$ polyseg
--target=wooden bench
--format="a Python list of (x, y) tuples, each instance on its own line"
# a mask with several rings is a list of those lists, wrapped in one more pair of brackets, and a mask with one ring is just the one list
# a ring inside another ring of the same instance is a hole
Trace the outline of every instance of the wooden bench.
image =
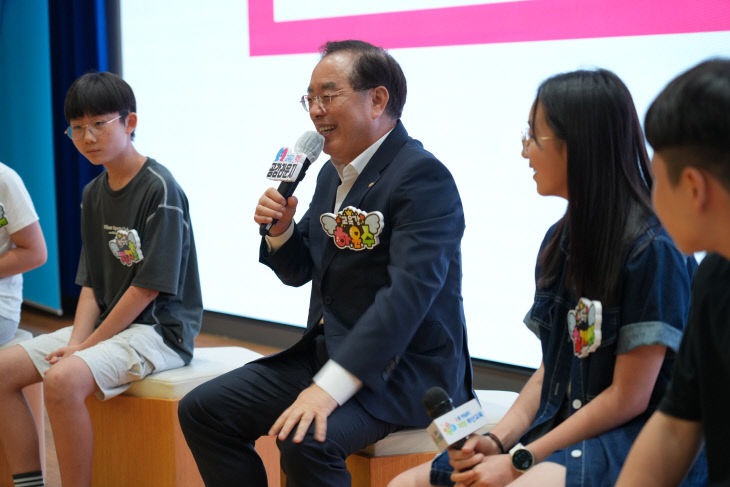
[[(184, 438), (178, 422), (177, 409), (179, 400), (196, 386), (258, 358), (260, 354), (241, 347), (216, 347), (212, 348), (196, 348), (193, 360), (188, 366), (161, 372), (134, 383), (124, 394), (103, 402), (92, 395), (86, 402), (92, 419), (94, 434), (92, 485), (98, 487), (154, 486), (159, 487), (200, 487), (204, 485), (194, 460)], [(270, 481), (270, 485), (279, 486), (278, 450), (273, 437), (262, 437), (255, 445), (268, 471), (277, 473)]]
[[(42, 381), (23, 388), (24, 395), (31, 409), (36, 425), (39, 442), (39, 452), (42, 468), (45, 472), (44, 423), (44, 416), (42, 386)], [(4, 453), (0, 446), (0, 487), (12, 487), (12, 482), (11, 473)], [(30, 340), (33, 336), (31, 332), (19, 328), (16, 332), (14, 339), (4, 344), (0, 345), (0, 349), (8, 348), (23, 341)]]
[[(92, 486), (97, 487), (124, 487), (132, 485), (163, 487), (200, 487), (204, 485), (182, 434), (177, 417), (177, 405), (182, 396), (196, 386), (255, 359), (261, 355), (241, 347), (196, 348), (194, 359), (189, 366), (154, 374), (132, 385), (126, 393), (107, 401), (100, 401), (93, 395), (87, 401), (94, 428), (94, 449)], [(352, 477), (352, 487), (385, 487), (390, 480), (402, 471), (430, 460), (436, 454), (436, 448), (426, 429), (396, 432), (348, 458), (347, 465)], [(489, 422), (483, 430), (488, 430), (502, 418), (517, 396), (516, 392), (502, 391), (476, 391)], [(262, 459), (267, 472), (269, 487), (285, 486), (286, 477), (280, 469), (279, 454), (274, 437), (262, 437), (256, 443), (256, 449)]]
[[(352, 487), (386, 487), (389, 481), (401, 472), (430, 460), (436, 455), (437, 449), (426, 429), (408, 429), (391, 434), (367, 448), (348, 457), (347, 466), (352, 478)], [(488, 431), (499, 422), (518, 396), (517, 392), (486, 390), (478, 390), (476, 392), (488, 421), (487, 425), (478, 432), (482, 433)], [(285, 487), (285, 475), (281, 473), (281, 487)]]

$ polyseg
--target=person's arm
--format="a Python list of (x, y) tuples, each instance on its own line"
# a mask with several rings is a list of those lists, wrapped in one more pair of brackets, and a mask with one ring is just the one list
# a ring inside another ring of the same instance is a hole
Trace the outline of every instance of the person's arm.
[(627, 422), (645, 411), (647, 407), (666, 353), (666, 347), (658, 345), (636, 347), (633, 351), (617, 356), (612, 384), (591, 401), (583, 406), (558, 426), (540, 438), (526, 446), (533, 454), (536, 461), (542, 460), (556, 450), (599, 435)]
[(288, 229), (292, 222), (295, 214), (298, 201), (296, 197), (292, 196), (286, 200), (275, 188), (269, 187), (260, 198), (257, 204), (254, 215), (254, 220), (258, 225), (271, 223), (275, 219), (279, 220), (268, 230), (271, 237), (277, 237), (281, 235)]
[[(79, 322), (75, 322), (71, 340), (68, 346), (60, 348), (47, 356), (47, 360), (54, 363), (60, 359), (71, 355), (76, 351), (88, 348), (113, 336), (127, 328), (142, 311), (158, 296), (160, 292), (131, 285), (124, 293), (117, 303), (104, 320), (94, 331), (93, 324), (98, 317), (99, 310), (91, 288), (82, 288), (86, 291), (84, 301), (80, 300), (76, 316)], [(90, 325), (92, 331), (85, 338), (84, 336), (89, 330)], [(89, 300), (93, 299), (93, 306)]]
[(298, 426), (292, 441), (296, 443), (302, 441), (311, 421), (315, 421), (315, 439), (323, 442), (326, 438), (326, 419), (336, 407), (340, 406), (350, 399), (362, 386), (362, 382), (355, 376), (330, 359), (318, 372), (313, 379), (314, 383), (307, 388), (303, 390), (296, 402), (281, 415), (270, 429), (268, 435), (279, 435), (280, 439), (284, 440), (298, 423)]
[(298, 202), (297, 198), (292, 196), (287, 201), (273, 188), (269, 188), (259, 200), (254, 217), (254, 221), (259, 224), (270, 223), (273, 218), (278, 218), (278, 222), (270, 228), (269, 236), (262, 238), (259, 253), (259, 261), (272, 269), (283, 283), (296, 287), (311, 281), (312, 264), (307, 243), (306, 233), (308, 225), (308, 210), (296, 225), (294, 219)]
[(617, 482), (616, 487), (638, 486), (646, 487), (661, 486), (678, 486), (691, 467), (700, 449), (702, 442), (701, 423), (682, 419), (668, 415), (658, 410), (652, 416), (640, 433), (630, 451)]
[(69, 345), (77, 345), (84, 341), (93, 331), (96, 322), (100, 314), (100, 310), (96, 300), (93, 288), (84, 286), (81, 291), (77, 305), (74, 319), (72, 332)]
[(100, 342), (108, 339), (127, 328), (154, 299), (158, 296), (159, 292), (154, 290), (147, 289), (135, 286), (130, 286), (124, 293), (120, 299), (101, 324), (87, 339), (82, 342), (83, 348), (88, 348)]
[[(525, 447), (533, 453), (536, 462), (541, 461), (557, 449), (564, 448), (585, 439), (594, 437), (627, 422), (646, 410), (665, 354), (665, 346), (641, 346), (627, 353), (617, 356), (612, 384), (591, 401), (585, 405), (555, 428)], [(468, 485), (475, 481), (491, 478), (500, 479), (512, 479), (520, 475), (513, 469), (508, 454), (495, 457), (489, 456), (483, 458), (482, 462), (471, 470), (453, 474), (451, 480)], [(466, 464), (456, 464), (462, 467)]]
[(326, 438), (327, 418), (338, 406), (337, 401), (328, 393), (315, 383), (302, 390), (292, 405), (279, 416), (267, 434), (272, 435), (278, 435), (280, 440), (284, 440), (291, 432), (295, 431), (292, 441), (298, 443), (302, 441), (310, 425), (314, 422), (315, 428), (314, 437), (317, 441), (324, 442)]
[(36, 221), (10, 235), (15, 247), (0, 255), (0, 278), (27, 272), (44, 264), (47, 258), (47, 252), (46, 245), (39, 222)]
[[(534, 421), (540, 402), (540, 398), (544, 373), (544, 362), (540, 365), (523, 387), (517, 399), (504, 416), (491, 431), (501, 441), (504, 448), (508, 450), (513, 445), (517, 443), (519, 439)], [(451, 464), (457, 472), (471, 467), (481, 462), (488, 456), (500, 453), (498, 446), (489, 436), (472, 435), (460, 450), (448, 449)]]
[[(451, 465), (454, 469), (451, 479), (459, 487), (481, 481), (484, 485), (504, 485), (516, 478), (517, 473), (511, 466), (511, 461), (509, 455), (500, 453), (498, 446), (490, 437), (475, 435), (468, 439), (460, 450), (448, 450)], [(491, 431), (494, 435), (498, 437), (507, 450), (516, 443), (533, 422), (539, 408), (544, 372), (544, 362), (539, 367), (520, 392), (518, 398), (505, 415)]]
[(535, 419), (540, 404), (540, 400), (544, 376), (544, 364), (542, 361), (540, 366), (533, 374), (523, 388), (515, 402), (502, 419), (491, 431), (496, 436), (500, 439), (505, 449), (508, 450), (519, 441), (519, 439), (528, 429)]

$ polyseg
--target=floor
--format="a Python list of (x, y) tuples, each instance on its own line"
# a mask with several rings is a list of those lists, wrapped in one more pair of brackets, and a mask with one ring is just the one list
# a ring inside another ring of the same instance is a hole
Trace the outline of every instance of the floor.
[[(29, 308), (23, 310), (21, 320), (21, 327), (31, 332), (35, 335), (50, 332), (71, 324), (72, 317), (58, 317), (45, 312)], [(201, 347), (232, 346), (241, 346), (265, 355), (273, 353), (279, 350), (275, 348), (219, 336), (202, 333), (196, 338), (195, 345)], [(51, 428), (46, 414), (45, 419), (46, 472), (46, 487), (61, 487), (60, 477)]]

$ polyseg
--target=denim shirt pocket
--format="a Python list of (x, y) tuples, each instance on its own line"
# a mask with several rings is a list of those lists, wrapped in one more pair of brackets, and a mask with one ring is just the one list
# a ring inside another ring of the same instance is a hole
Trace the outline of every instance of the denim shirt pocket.
[(554, 321), (552, 318), (557, 311), (555, 306), (559, 306), (558, 298), (553, 292), (545, 291), (536, 292), (532, 307), (526, 314), (523, 321), (530, 331), (532, 331), (539, 339), (543, 340), (550, 335), (551, 330), (554, 325)]

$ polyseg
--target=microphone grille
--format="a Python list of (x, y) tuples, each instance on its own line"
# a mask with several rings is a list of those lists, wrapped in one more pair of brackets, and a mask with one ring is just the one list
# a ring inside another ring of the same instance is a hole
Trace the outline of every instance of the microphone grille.
[(453, 409), (453, 404), (450, 398), (444, 389), (438, 386), (434, 386), (426, 391), (423, 397), (423, 403), (428, 415), (433, 419), (434, 419), (444, 414)]
[(295, 145), (294, 151), (300, 153), (306, 154), (307, 158), (310, 162), (314, 162), (319, 156), (323, 148), (325, 140), (323, 136), (317, 132), (313, 131), (308, 131), (300, 136)]

